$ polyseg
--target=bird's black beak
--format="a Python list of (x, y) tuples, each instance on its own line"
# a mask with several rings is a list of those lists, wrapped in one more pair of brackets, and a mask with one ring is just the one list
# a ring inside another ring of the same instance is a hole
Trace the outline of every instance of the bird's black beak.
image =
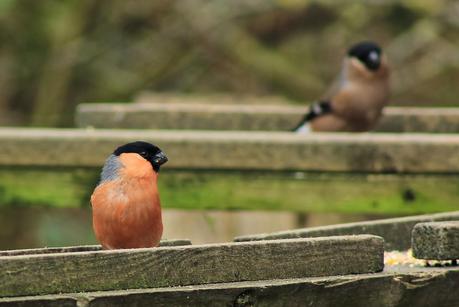
[(161, 151), (156, 154), (156, 155), (152, 157), (151, 162), (155, 171), (158, 172), (160, 168), (161, 165), (165, 164), (168, 160), (167, 156)]
[(153, 162), (156, 164), (161, 165), (167, 162), (168, 160), (167, 156), (161, 151), (160, 152), (156, 154), (153, 158)]

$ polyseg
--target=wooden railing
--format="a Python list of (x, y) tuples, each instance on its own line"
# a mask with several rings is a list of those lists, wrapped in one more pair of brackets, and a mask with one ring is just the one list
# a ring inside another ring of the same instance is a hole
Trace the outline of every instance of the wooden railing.
[[(444, 134), (390, 134), (386, 133), (297, 135), (287, 132), (129, 130), (2, 128), (0, 132), (0, 205), (13, 203), (70, 206), (87, 205), (88, 198), (98, 179), (98, 173), (106, 157), (119, 145), (134, 140), (145, 140), (155, 143), (167, 153), (171, 161), (161, 171), (159, 182), (163, 206), (167, 208), (210, 209), (264, 209), (306, 212), (412, 213), (458, 210), (459, 136)], [(63, 306), (161, 305), (165, 306), (230, 305), (234, 306), (271, 305), (299, 306), (309, 302), (345, 306), (424, 306), (437, 305), (454, 306), (459, 303), (456, 287), (459, 271), (458, 267), (384, 266), (384, 250), (410, 248), (411, 229), (419, 222), (459, 219), (457, 212), (295, 230), (239, 237), (232, 243), (193, 245), (187, 240), (162, 241), (160, 248), (104, 251), (98, 245), (0, 251), (0, 306), (32, 305)], [(188, 110), (173, 128), (198, 128), (184, 123), (208, 125), (216, 121), (222, 130), (233, 130), (233, 121), (239, 117), (239, 127), (249, 130), (281, 130), (281, 124), (264, 129), (266, 123), (283, 113), (278, 110), (266, 115), (218, 110), (211, 115), (207, 107), (201, 110), (205, 116), (199, 119), (197, 110)], [(420, 109), (414, 120), (392, 118), (400, 124), (396, 131), (456, 132), (454, 113), (439, 111), (428, 116)], [(79, 122), (83, 126), (99, 126), (116, 124), (116, 128), (152, 128), (132, 125), (128, 110), (98, 116), (97, 112), (85, 114), (82, 106), (80, 116), (95, 117), (98, 121)], [(159, 116), (164, 122), (158, 128), (169, 128), (177, 111), (150, 114), (144, 110), (135, 116), (144, 116), (145, 123)], [(428, 117), (440, 118), (436, 127)], [(46, 198), (40, 191), (45, 191), (53, 197)]]
[[(159, 183), (164, 206), (170, 208), (205, 209), (250, 209), (285, 210), (303, 212), (345, 212), (401, 214), (457, 210), (459, 162), (459, 135), (405, 134), (318, 134), (302, 136), (286, 132), (239, 132), (123, 130), (1, 128), (0, 133), (2, 148), (0, 155), (0, 182), (5, 192), (0, 197), (2, 204), (20, 201), (24, 204), (48, 202), (50, 206), (72, 206), (87, 205), (89, 196), (98, 179), (98, 174), (107, 156), (119, 145), (134, 140), (144, 140), (153, 142), (162, 148), (170, 158), (170, 162), (163, 167)], [(53, 195), (49, 200), (41, 199), (44, 190)]]
[[(167, 103), (156, 102), (152, 103), (91, 103), (78, 105), (75, 122), (79, 127), (145, 129), (193, 129), (204, 130), (289, 131), (298, 123), (306, 111), (307, 107), (287, 105), (265, 105), (261, 101), (257, 104), (246, 105), (240, 104), (194, 103), (179, 102)], [(459, 108), (427, 108), (405, 107), (387, 107), (380, 122), (376, 128), (376, 132), (447, 133), (459, 133)]]

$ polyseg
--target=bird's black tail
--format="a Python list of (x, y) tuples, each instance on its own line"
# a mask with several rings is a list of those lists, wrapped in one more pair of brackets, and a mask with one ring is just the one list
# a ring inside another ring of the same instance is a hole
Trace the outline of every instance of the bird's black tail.
[(331, 112), (331, 103), (328, 101), (319, 101), (314, 103), (310, 106), (308, 111), (304, 116), (300, 122), (291, 130), (293, 131), (297, 131), (301, 126), (317, 117)]

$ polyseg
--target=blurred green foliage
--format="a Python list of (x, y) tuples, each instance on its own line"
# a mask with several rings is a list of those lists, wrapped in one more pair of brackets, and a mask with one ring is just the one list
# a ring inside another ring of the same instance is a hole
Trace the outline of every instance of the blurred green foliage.
[(385, 48), (393, 66), (393, 102), (400, 104), (457, 105), (459, 77), (459, 1), (407, 0), (402, 1), (376, 0), (361, 2), (320, 0), (316, 1), (297, 0), (215, 1), (198, 0), (174, 1), (2, 0), (0, 6), (0, 124), (25, 124), (55, 126), (71, 126), (75, 104), (84, 101), (130, 101), (140, 90), (168, 91), (186, 93), (203, 93), (224, 92), (232, 94), (269, 95), (283, 96), (298, 102), (310, 101), (318, 97), (337, 72), (342, 57), (349, 45), (363, 39), (378, 40)]

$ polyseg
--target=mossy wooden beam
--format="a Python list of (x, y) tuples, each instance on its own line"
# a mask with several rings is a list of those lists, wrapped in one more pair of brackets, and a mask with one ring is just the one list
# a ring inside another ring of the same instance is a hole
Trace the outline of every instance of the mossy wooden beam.
[[(459, 210), (459, 177), (454, 175), (384, 175), (282, 172), (224, 172), (174, 171), (165, 169), (160, 172), (159, 187), (163, 207), (185, 209), (246, 210), (280, 210), (298, 212), (372, 213), (377, 214), (412, 214)], [(18, 206), (89, 207), (89, 198), (98, 181), (100, 169), (86, 169), (10, 167), (0, 168), (0, 206)]]
[(233, 243), (123, 250), (100, 251), (0, 257), (0, 296), (18, 296), (89, 291), (165, 287), (214, 283), (296, 278), (377, 272), (383, 270), (383, 239), (375, 236), (362, 235), (337, 237)]
[(346, 134), (332, 133), (313, 134), (305, 136), (286, 132), (233, 132), (134, 130), (39, 129), (14, 128), (0, 128), (0, 140), (2, 147), (0, 154), (0, 165), (44, 166), (101, 167), (108, 155), (119, 145), (136, 140), (143, 140), (155, 143), (167, 153), (170, 162), (163, 167), (167, 169), (214, 169), (237, 170), (295, 170), (350, 172), (438, 173), (459, 173), (459, 135), (401, 134)]
[(459, 277), (459, 269), (450, 267), (438, 268), (403, 268), (399, 269), (389, 269), (381, 273), (296, 279), (292, 280), (269, 280), (250, 282), (224, 283), (194, 286), (148, 289), (134, 289), (118, 291), (111, 291), (5, 298), (0, 298), (0, 306), (10, 307), (15, 306), (50, 306), (95, 307), (134, 306), (234, 306), (302, 306), (306, 305), (322, 307), (329, 306), (362, 306), (369, 307), (392, 306), (459, 306), (459, 291), (457, 291), (457, 281)]
[[(148, 129), (187, 129), (210, 130), (240, 130), (289, 131), (298, 123), (306, 111), (307, 107), (282, 104), (230, 104), (208, 103), (196, 103), (196, 98), (182, 98), (183, 102), (127, 103), (93, 103), (81, 104), (77, 107), (76, 116), (76, 123), (78, 127)], [(384, 115), (374, 131), (381, 132), (407, 132), (430, 133), (459, 133), (459, 108), (427, 108), (405, 107), (389, 107), (384, 110)], [(156, 101), (167, 100), (157, 96)], [(195, 103), (186, 102), (190, 100)]]
[(450, 212), (428, 215), (424, 215), (396, 218), (385, 219), (353, 223), (298, 229), (266, 234), (243, 236), (235, 238), (235, 241), (241, 242), (244, 241), (269, 240), (308, 237), (316, 237), (338, 235), (361, 234), (371, 234), (383, 237), (385, 241), (386, 250), (408, 250), (411, 246), (411, 241), (412, 231), (416, 224), (425, 222), (440, 221), (450, 221), (459, 220), (459, 211)]

